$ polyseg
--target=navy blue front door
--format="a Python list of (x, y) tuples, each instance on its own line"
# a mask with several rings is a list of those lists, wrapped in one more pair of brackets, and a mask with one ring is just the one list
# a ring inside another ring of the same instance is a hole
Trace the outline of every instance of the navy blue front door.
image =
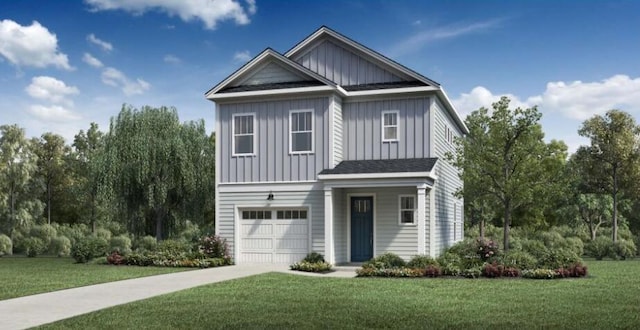
[(373, 256), (373, 197), (351, 197), (351, 262), (360, 262), (370, 260)]

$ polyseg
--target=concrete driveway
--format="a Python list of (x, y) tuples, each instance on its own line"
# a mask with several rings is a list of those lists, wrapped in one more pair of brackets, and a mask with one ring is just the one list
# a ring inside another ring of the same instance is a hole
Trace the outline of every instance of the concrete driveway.
[(91, 312), (110, 307), (198, 286), (234, 279), (275, 271), (280, 272), (289, 272), (286, 265), (248, 265), (230, 266), (190, 271), (139, 278), (75, 288), (0, 301), (0, 329), (24, 329)]

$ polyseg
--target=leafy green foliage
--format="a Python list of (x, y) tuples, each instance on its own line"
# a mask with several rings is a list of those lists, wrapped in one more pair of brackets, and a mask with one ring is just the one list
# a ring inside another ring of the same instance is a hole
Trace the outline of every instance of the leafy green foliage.
[(199, 250), (209, 258), (216, 258), (231, 259), (229, 251), (229, 247), (226, 239), (216, 235), (211, 235), (205, 236), (200, 240), (200, 246)]
[(321, 263), (325, 262), (324, 256), (321, 254), (316, 252), (312, 252), (308, 254), (307, 254), (303, 260), (304, 261), (310, 263)]
[(369, 266), (380, 269), (395, 268), (405, 267), (406, 263), (401, 257), (393, 253), (388, 252), (383, 254), (368, 261), (363, 264), (363, 267), (369, 267)]
[(31, 237), (36, 237), (42, 240), (45, 245), (48, 246), (53, 238), (57, 237), (57, 230), (53, 226), (46, 224), (42, 225), (37, 225), (30, 228), (29, 235)]
[(11, 255), (13, 252), (13, 247), (11, 239), (7, 235), (1, 234), (0, 235), (0, 257), (4, 256), (5, 255)]
[(433, 265), (438, 265), (438, 261), (437, 261), (429, 256), (423, 255), (417, 255), (413, 257), (412, 257), (406, 266), (410, 268), (424, 269), (428, 266)]
[(63, 236), (58, 236), (51, 239), (49, 246), (49, 252), (57, 256), (61, 257), (65, 257), (70, 255), (71, 251), (72, 243), (67, 237)]
[(24, 246), (25, 252), (28, 257), (35, 257), (44, 253), (47, 249), (48, 244), (40, 238), (36, 237), (29, 237), (24, 240)]
[(529, 253), (524, 251), (511, 250), (506, 253), (500, 258), (501, 263), (506, 267), (521, 269), (522, 270), (527, 269), (531, 269), (535, 268), (538, 263), (538, 261), (534, 256)]
[(131, 240), (128, 236), (124, 235), (120, 235), (118, 236), (112, 237), (109, 241), (109, 249), (111, 252), (116, 251), (121, 254), (125, 255), (132, 252), (132, 244)]
[(295, 270), (307, 272), (323, 273), (331, 271), (332, 265), (324, 261), (311, 261), (303, 260), (303, 261), (290, 265), (290, 270)]
[(137, 252), (147, 252), (147, 251), (151, 252), (156, 251), (158, 243), (157, 242), (156, 238), (152, 236), (144, 236), (135, 240), (135, 245), (134, 245), (136, 253)]
[(621, 239), (614, 243), (610, 247), (609, 256), (613, 259), (618, 259), (625, 260), (628, 258), (632, 258), (637, 254), (637, 250), (634, 241)]
[(450, 252), (446, 252), (442, 254), (437, 258), (438, 263), (441, 267), (443, 275), (455, 276), (459, 275), (462, 269), (462, 259), (459, 255)]
[(71, 250), (71, 255), (77, 263), (87, 263), (92, 259), (97, 257), (101, 257), (107, 255), (109, 245), (106, 239), (102, 237), (88, 236), (77, 242), (73, 246)]
[(585, 246), (585, 251), (587, 255), (593, 257), (597, 260), (601, 260), (605, 257), (609, 255), (611, 247), (613, 243), (612, 239), (608, 237), (600, 236), (595, 239), (589, 243)]

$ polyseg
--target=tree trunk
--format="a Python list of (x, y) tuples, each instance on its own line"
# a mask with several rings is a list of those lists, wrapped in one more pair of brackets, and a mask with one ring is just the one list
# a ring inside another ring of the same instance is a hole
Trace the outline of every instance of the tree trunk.
[(617, 168), (615, 165), (613, 168), (613, 190), (612, 194), (613, 200), (613, 208), (612, 231), (612, 239), (614, 243), (617, 242), (618, 234), (617, 211), (617, 203), (618, 185)]
[(163, 220), (164, 216), (162, 210), (157, 209), (155, 213), (156, 231), (156, 240), (161, 242), (162, 238), (162, 234)]
[(596, 228), (595, 228), (593, 223), (589, 223), (588, 225), (590, 233), (591, 241), (595, 240), (596, 236)]
[(507, 199), (504, 204), (505, 207), (504, 212), (504, 226), (503, 249), (505, 253), (508, 252), (509, 248), (509, 239), (510, 223), (512, 210), (511, 209), (511, 203), (510, 199)]

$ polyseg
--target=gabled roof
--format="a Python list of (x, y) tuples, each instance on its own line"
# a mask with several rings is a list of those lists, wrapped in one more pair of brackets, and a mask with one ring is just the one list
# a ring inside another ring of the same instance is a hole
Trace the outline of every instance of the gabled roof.
[[(271, 60), (276, 62), (286, 68), (289, 69), (306, 78), (304, 81), (309, 85), (308, 82), (313, 81), (317, 82), (315, 86), (321, 85), (335, 88), (335, 84), (329, 80), (287, 58), (270, 48), (267, 48), (218, 84), (205, 93), (205, 97), (210, 98), (215, 94), (220, 92), (229, 87), (239, 87), (232, 84), (239, 81), (249, 72), (264, 63)], [(258, 87), (258, 90), (265, 90)]]
[(375, 160), (356, 160), (342, 161), (332, 169), (325, 169), (318, 174), (322, 175), (356, 174), (390, 173), (427, 173), (431, 172), (437, 161), (437, 158), (414, 158), (412, 159), (397, 159)]

